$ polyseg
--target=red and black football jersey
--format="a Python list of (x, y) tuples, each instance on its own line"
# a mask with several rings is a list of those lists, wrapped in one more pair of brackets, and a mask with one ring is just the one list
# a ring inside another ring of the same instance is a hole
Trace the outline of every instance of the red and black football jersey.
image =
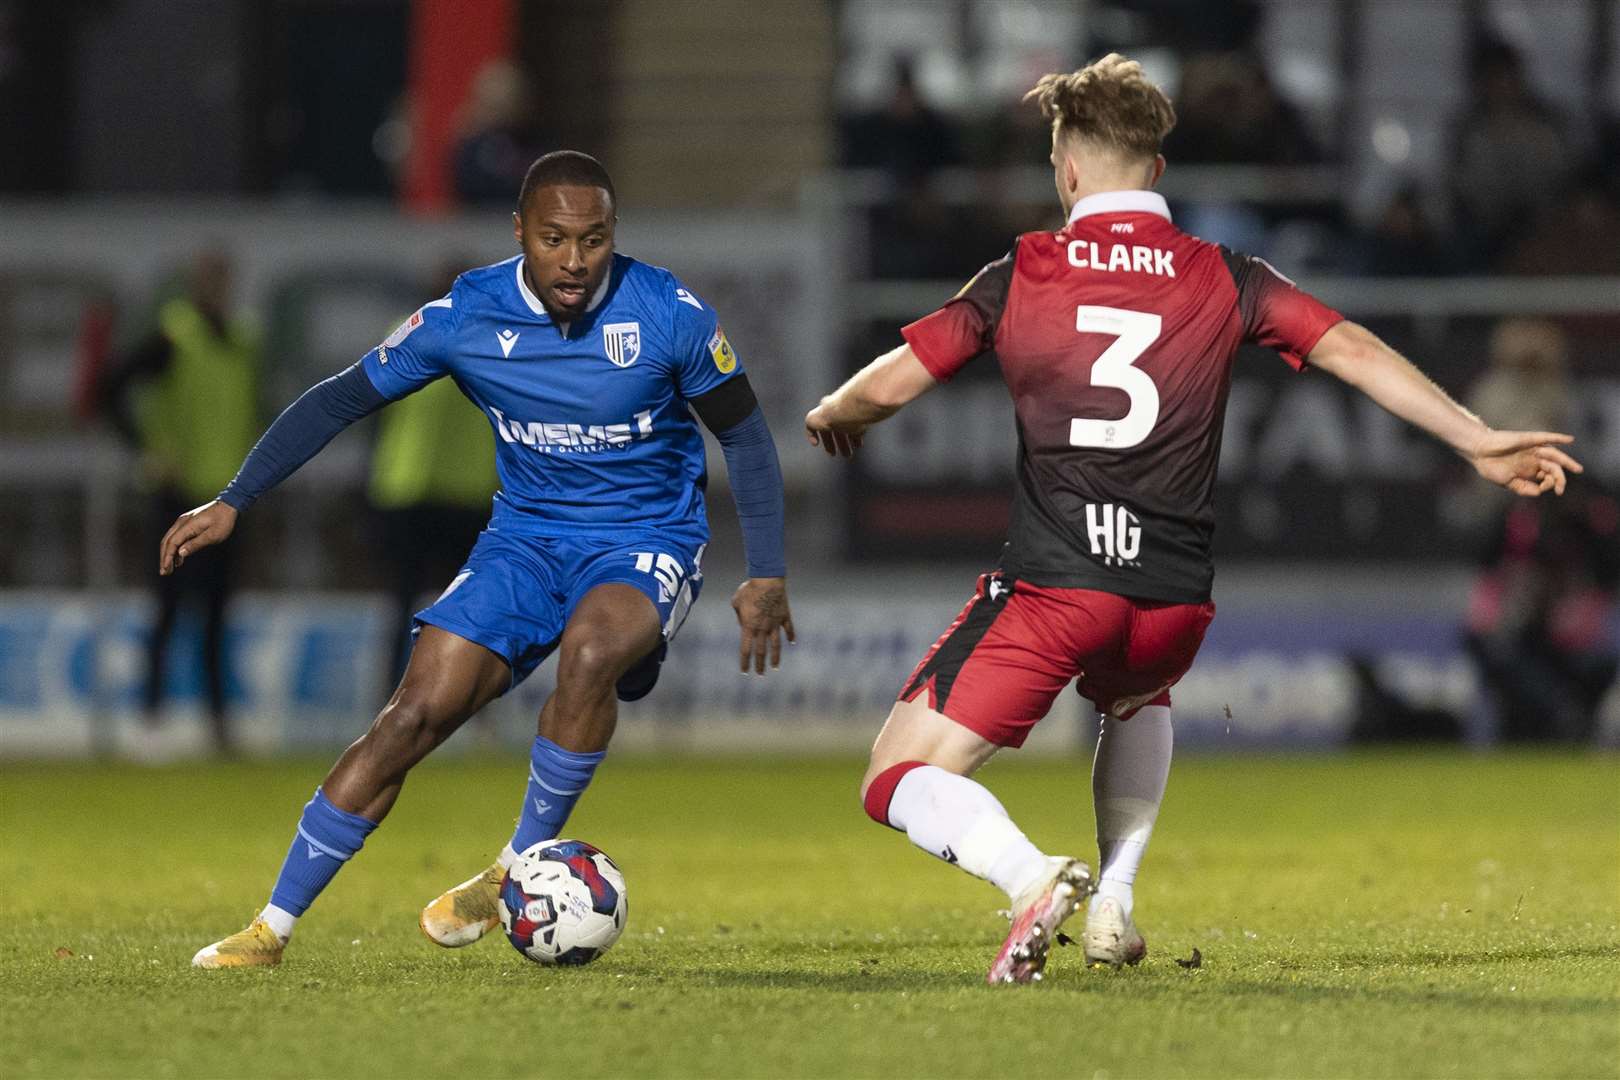
[(1017, 485), (1004, 570), (1039, 585), (1091, 588), (1149, 600), (1198, 603), (1208, 599), (1212, 582), (1213, 493), (1233, 360), (1241, 343), (1257, 343), (1277, 350), (1297, 370), (1324, 332), (1343, 318), (1260, 260), (1193, 237), (1172, 225), (1163, 197), (1146, 190), (1098, 194), (1078, 201), (1064, 230), (1021, 235), (1007, 256), (988, 265), (949, 303), (901, 331), (920, 361), (938, 379), (947, 380), (974, 358), (994, 354), (1013, 399), (1019, 432)]

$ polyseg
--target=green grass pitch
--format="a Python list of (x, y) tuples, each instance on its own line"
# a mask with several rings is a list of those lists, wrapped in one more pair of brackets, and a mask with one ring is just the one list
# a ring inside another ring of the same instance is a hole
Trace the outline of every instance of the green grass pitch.
[[(1076, 948), (1056, 950), (1043, 985), (992, 988), (981, 983), (1002, 931), (1000, 895), (865, 820), (856, 802), (857, 761), (609, 759), (568, 830), (607, 849), (628, 875), (630, 923), (617, 948), (585, 970), (544, 970), (521, 959), (499, 935), (461, 951), (440, 951), (418, 933), (416, 911), (427, 898), (478, 869), (505, 839), (524, 779), (520, 760), (431, 760), (413, 775), (396, 812), (311, 911), (279, 970), (205, 973), (188, 969), (193, 950), (242, 925), (264, 899), (298, 813), (323, 771), (318, 761), (172, 768), (13, 764), (0, 768), (0, 1075), (35, 1076), (1245, 1076), (1618, 1076), (1620, 1067), (1620, 766), (1615, 756), (1421, 754), (1184, 758), (1178, 762), (1136, 902), (1152, 953), (1138, 970), (1086, 971)], [(1087, 762), (1008, 758), (982, 775), (1042, 847), (1093, 857)], [(1197, 948), (1202, 967), (1178, 966)]]

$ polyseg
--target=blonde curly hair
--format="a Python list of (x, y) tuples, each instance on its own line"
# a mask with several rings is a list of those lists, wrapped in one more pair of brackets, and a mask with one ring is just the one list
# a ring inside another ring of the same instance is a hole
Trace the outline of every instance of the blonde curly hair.
[(1035, 101), (1058, 135), (1073, 135), (1111, 148), (1131, 158), (1156, 156), (1177, 121), (1171, 103), (1162, 90), (1146, 78), (1140, 64), (1117, 53), (1111, 53), (1073, 73), (1044, 75), (1023, 99)]

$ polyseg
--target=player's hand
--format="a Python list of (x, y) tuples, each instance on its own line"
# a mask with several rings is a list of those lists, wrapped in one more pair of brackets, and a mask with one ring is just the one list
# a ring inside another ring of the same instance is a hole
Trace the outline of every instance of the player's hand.
[(822, 403), (808, 413), (805, 422), (807, 437), (812, 446), (820, 445), (830, 456), (850, 458), (860, 448), (867, 424), (834, 423), (826, 399)]
[(1566, 434), (1546, 432), (1493, 431), (1481, 438), (1467, 458), (1481, 476), (1522, 496), (1535, 497), (1550, 490), (1559, 495), (1563, 494), (1567, 483), (1566, 471), (1578, 474), (1585, 471), (1580, 463), (1560, 449), (1559, 445), (1573, 442), (1573, 437)]
[(160, 541), (159, 575), (167, 576), (180, 566), (186, 557), (204, 548), (218, 543), (229, 537), (234, 529), (238, 514), (236, 509), (217, 499), (180, 515)]
[(781, 634), (784, 630), (789, 643), (796, 643), (796, 636), (788, 603), (785, 578), (750, 578), (739, 585), (732, 598), (732, 606), (737, 615), (740, 631), (739, 669), (746, 674), (752, 666), (756, 674), (765, 674), (767, 657), (771, 668), (779, 668), (781, 655)]

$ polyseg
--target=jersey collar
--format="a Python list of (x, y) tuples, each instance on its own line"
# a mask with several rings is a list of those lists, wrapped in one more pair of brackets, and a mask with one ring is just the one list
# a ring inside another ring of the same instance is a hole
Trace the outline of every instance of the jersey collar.
[[(551, 316), (541, 300), (530, 289), (523, 274), (524, 258), (520, 255), (515, 261), (515, 274), (517, 286), (521, 296), (531, 312), (540, 317), (550, 320)], [(614, 274), (615, 267), (610, 264), (609, 270), (588, 303), (584, 313), (589, 314), (599, 307), (609, 290)], [(558, 324), (564, 326), (569, 324)]]
[(1157, 215), (1170, 222), (1171, 216), (1166, 200), (1157, 192), (1146, 190), (1123, 190), (1095, 193), (1079, 200), (1074, 204), (1067, 220), (1072, 224), (1081, 217), (1100, 214), (1137, 213), (1147, 213)]

